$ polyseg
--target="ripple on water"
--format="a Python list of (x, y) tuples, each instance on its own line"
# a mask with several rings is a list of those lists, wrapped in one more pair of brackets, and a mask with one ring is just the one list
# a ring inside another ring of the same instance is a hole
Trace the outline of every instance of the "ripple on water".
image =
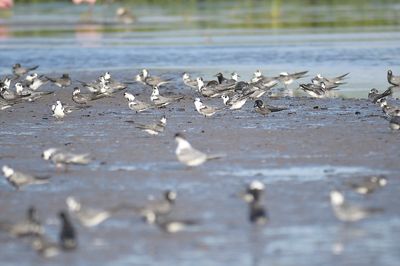
[(302, 182), (322, 180), (335, 175), (352, 175), (360, 173), (365, 174), (383, 174), (387, 172), (379, 169), (373, 169), (365, 167), (358, 167), (322, 165), (323, 166), (305, 166), (281, 168), (258, 168), (256, 169), (252, 168), (248, 169), (241, 167), (232, 167), (213, 172), (214, 175), (227, 176), (250, 177), (256, 176), (264, 182), (267, 183), (272, 183), (282, 181), (298, 181)]

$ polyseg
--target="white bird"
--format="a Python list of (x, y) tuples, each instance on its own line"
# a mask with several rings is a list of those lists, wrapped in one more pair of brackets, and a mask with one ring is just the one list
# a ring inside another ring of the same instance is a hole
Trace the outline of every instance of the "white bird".
[(55, 105), (52, 105), (53, 116), (57, 119), (61, 119), (64, 118), (65, 114), (64, 110), (64, 106), (62, 105), (61, 101), (57, 100)]
[(223, 156), (217, 155), (213, 156), (209, 156), (206, 154), (192, 147), (191, 145), (185, 138), (181, 133), (177, 133), (176, 135), (175, 133), (175, 141), (177, 142), (177, 146), (175, 152), (176, 155), (178, 160), (182, 163), (186, 165), (191, 167), (196, 166), (198, 166), (209, 160), (221, 158)]
[(332, 208), (335, 215), (339, 220), (346, 222), (355, 222), (366, 218), (372, 214), (383, 211), (382, 209), (376, 208), (363, 208), (359, 206), (353, 205), (346, 202), (343, 194), (337, 190), (333, 190), (330, 194), (330, 199)]

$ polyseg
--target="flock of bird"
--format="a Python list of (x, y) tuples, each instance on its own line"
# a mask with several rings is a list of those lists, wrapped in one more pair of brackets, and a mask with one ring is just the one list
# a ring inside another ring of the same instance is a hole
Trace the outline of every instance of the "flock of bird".
[[(18, 222), (0, 222), (0, 230), (8, 232), (11, 236), (21, 238), (29, 237), (34, 250), (45, 257), (52, 257), (63, 251), (77, 248), (77, 234), (70, 215), (74, 217), (85, 227), (96, 226), (113, 216), (116, 212), (128, 210), (143, 217), (145, 222), (155, 225), (165, 232), (174, 233), (184, 229), (185, 227), (198, 224), (196, 220), (175, 220), (169, 216), (177, 197), (177, 192), (168, 190), (160, 201), (151, 201), (145, 206), (134, 206), (125, 202), (104, 211), (84, 206), (76, 199), (70, 196), (66, 200), (68, 211), (60, 211), (59, 215), (61, 226), (58, 243), (49, 239), (34, 207), (28, 208), (26, 220)], [(232, 73), (231, 78), (226, 78), (220, 72), (216, 76), (216, 80), (206, 81), (202, 78), (191, 79), (188, 73), (183, 74), (182, 81), (189, 88), (193, 89), (195, 110), (204, 117), (211, 117), (219, 112), (241, 109), (250, 100), (254, 101), (254, 111), (264, 116), (287, 109), (283, 106), (270, 106), (260, 99), (263, 95), (270, 93), (280, 82), (288, 91), (288, 86), (298, 79), (304, 78), (308, 72), (282, 73), (275, 77), (266, 77), (258, 69), (249, 82), (240, 81), (238, 73)], [(181, 95), (160, 95), (160, 88), (173, 80), (150, 75), (148, 70), (144, 69), (136, 76), (134, 81), (122, 82), (113, 79), (108, 71), (93, 82), (75, 81), (81, 85), (74, 88), (71, 97), (76, 106), (69, 106), (58, 100), (51, 108), (52, 114), (56, 120), (64, 119), (68, 113), (84, 108), (90, 108), (89, 103), (106, 98), (126, 89), (130, 83), (137, 82), (152, 89), (149, 101), (139, 101), (131, 92), (123, 92), (124, 97), (128, 102), (128, 108), (137, 113), (159, 108), (178, 102), (185, 97)], [(67, 88), (74, 84), (67, 73), (58, 78), (29, 73), (37, 69), (37, 67), (24, 67), (19, 64), (14, 64), (12, 78), (6, 77), (0, 80), (0, 109), (4, 110), (18, 104), (35, 101), (54, 92), (39, 91), (41, 86), (49, 82), (60, 88)], [(251, 223), (262, 225), (269, 221), (269, 215), (262, 198), (265, 187), (262, 182), (254, 179), (239, 195), (248, 205), (248, 218)], [(347, 222), (358, 221), (383, 210), (376, 208), (366, 208), (348, 203), (340, 191), (334, 190), (330, 192), (331, 205), (334, 213), (339, 220)], [(394, 87), (400, 85), (400, 76), (395, 76), (388, 70), (388, 81), (392, 86), (382, 93), (373, 88), (367, 96), (370, 101), (379, 105), (390, 120), (390, 127), (394, 130), (400, 130), (400, 108), (388, 103), (387, 97), (391, 95)], [(223, 158), (225, 155), (211, 155), (194, 148), (182, 133), (175, 133), (175, 140), (177, 144), (175, 152), (177, 160), (188, 167), (196, 167), (210, 160)], [(300, 84), (299, 88), (314, 98), (331, 97), (337, 87), (345, 83), (348, 73), (332, 78), (324, 77), (318, 74), (307, 84)], [(76, 154), (57, 148), (48, 148), (42, 152), (43, 159), (51, 162), (58, 168), (66, 169), (69, 164), (85, 165), (91, 162), (90, 154)], [(43, 184), (51, 181), (49, 176), (38, 176), (18, 171), (7, 165), (3, 165), (2, 171), (8, 183), (18, 190), (29, 185)], [(372, 176), (347, 185), (359, 194), (369, 194), (388, 184), (384, 176)], [(157, 135), (163, 132), (167, 124), (167, 119), (165, 115), (153, 124), (136, 124), (137, 128), (151, 135)], [(206, 98), (222, 98), (222, 107), (211, 106), (204, 103)], [(86, 89), (88, 93), (81, 93), (82, 88)], [(11, 86), (13, 82), (15, 90)]]

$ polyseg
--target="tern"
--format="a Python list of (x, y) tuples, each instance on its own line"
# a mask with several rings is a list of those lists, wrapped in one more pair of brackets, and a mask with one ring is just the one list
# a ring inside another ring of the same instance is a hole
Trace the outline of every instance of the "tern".
[(158, 134), (163, 132), (166, 126), (167, 122), (165, 115), (161, 117), (160, 121), (156, 123), (150, 124), (144, 125), (146, 124), (140, 124), (136, 125), (136, 128), (138, 128), (146, 132), (151, 135), (158, 135)]
[(375, 213), (382, 212), (382, 209), (376, 208), (365, 208), (347, 203), (345, 200), (344, 195), (340, 192), (336, 190), (332, 190), (330, 194), (331, 205), (334, 213), (336, 217), (340, 220), (344, 222), (355, 222), (366, 218)]
[(210, 156), (192, 147), (191, 145), (181, 133), (176, 133), (175, 136), (175, 141), (177, 142), (177, 146), (175, 152), (176, 155), (178, 160), (179, 161), (184, 164), (191, 167), (198, 166), (204, 163), (209, 160), (221, 158), (222, 156), (218, 155), (212, 156)]
[(18, 190), (22, 187), (27, 185), (31, 185), (44, 184), (49, 182), (49, 177), (40, 177), (24, 173), (17, 171), (10, 167), (6, 165), (5, 164), (2, 168), (2, 170), (3, 174), (8, 182), (17, 190)]

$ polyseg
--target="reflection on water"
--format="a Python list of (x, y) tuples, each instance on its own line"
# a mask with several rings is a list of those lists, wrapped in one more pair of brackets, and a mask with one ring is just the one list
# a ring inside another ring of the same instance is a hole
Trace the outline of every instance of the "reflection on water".
[(90, 10), (85, 6), (75, 6), (67, 2), (49, 2), (38, 4), (24, 4), (19, 2), (11, 13), (0, 13), (0, 61), (0, 75), (8, 74), (13, 63), (40, 64), (40, 72), (88, 71), (103, 70), (106, 65), (109, 71), (144, 67), (175, 70), (179, 72), (190, 71), (196, 75), (206, 75), (221, 71), (239, 71), (244, 80), (249, 78), (255, 69), (261, 69), (265, 75), (275, 75), (283, 71), (310, 70), (311, 74), (321, 73), (331, 77), (349, 71), (348, 88), (344, 85), (341, 94), (359, 97), (372, 87), (381, 88), (386, 82), (386, 70), (397, 65), (400, 59), (399, 6), (395, 1), (386, 1), (378, 4), (373, 1), (358, 1), (350, 3), (346, 1), (275, 1), (150, 1), (127, 1), (123, 4), (136, 20), (131, 24), (126, 24), (115, 13), (122, 3), (96, 5)]

